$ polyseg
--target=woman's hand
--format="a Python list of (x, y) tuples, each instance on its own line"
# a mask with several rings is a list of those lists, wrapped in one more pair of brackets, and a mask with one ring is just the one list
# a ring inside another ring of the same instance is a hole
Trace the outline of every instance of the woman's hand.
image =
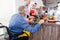
[(44, 22), (44, 20), (42, 18), (39, 22), (39, 24), (45, 23)]

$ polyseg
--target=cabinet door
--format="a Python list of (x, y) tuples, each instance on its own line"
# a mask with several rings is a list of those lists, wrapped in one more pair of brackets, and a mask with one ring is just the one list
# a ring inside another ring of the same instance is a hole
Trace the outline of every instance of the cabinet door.
[[(42, 0), (44, 5), (49, 8), (52, 7), (56, 7), (57, 5), (57, 0), (46, 0)], [(58, 0), (59, 2), (60, 0)]]
[(57, 0), (58, 3), (60, 3), (60, 0)]

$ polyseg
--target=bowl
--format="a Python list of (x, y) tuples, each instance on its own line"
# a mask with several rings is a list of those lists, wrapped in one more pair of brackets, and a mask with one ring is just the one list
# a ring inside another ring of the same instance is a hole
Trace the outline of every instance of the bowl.
[(55, 20), (48, 20), (48, 23), (55, 23), (57, 21)]

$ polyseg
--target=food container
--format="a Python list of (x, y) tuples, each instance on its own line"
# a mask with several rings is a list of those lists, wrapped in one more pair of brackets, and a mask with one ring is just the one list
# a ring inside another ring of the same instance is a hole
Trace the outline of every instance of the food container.
[(48, 20), (48, 23), (55, 23), (57, 21), (55, 20)]

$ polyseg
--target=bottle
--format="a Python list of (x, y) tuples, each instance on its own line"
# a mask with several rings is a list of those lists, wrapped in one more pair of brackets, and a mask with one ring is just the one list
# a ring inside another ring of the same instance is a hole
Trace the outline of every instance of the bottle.
[(44, 20), (47, 21), (48, 17), (44, 12)]
[(53, 20), (56, 20), (54, 12), (51, 19)]

